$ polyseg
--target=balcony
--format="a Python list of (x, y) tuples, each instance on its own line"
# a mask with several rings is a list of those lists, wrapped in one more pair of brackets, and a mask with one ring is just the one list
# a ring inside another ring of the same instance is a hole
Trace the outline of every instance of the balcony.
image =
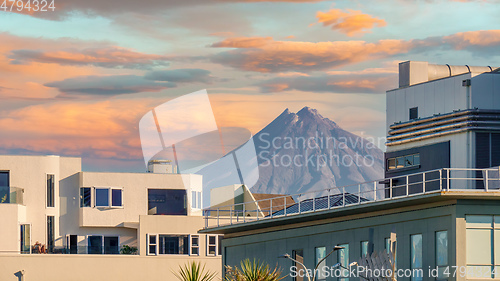
[(446, 191), (471, 191), (483, 193), (492, 192), (500, 194), (500, 167), (484, 169), (474, 169), (446, 168), (362, 183), (358, 184), (278, 197), (206, 209), (203, 212), (205, 220), (205, 229), (270, 219), (344, 208), (411, 197), (425, 194), (438, 193)]
[(7, 203), (23, 205), (23, 201), (24, 189), (16, 187), (2, 186), (0, 186), (0, 204), (7, 204)]

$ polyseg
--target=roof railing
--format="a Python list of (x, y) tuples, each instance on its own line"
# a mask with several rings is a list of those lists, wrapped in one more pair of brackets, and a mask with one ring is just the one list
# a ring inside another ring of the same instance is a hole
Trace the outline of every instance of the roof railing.
[(500, 191), (500, 171), (498, 167), (484, 169), (462, 168), (446, 168), (410, 174), (345, 186), (312, 191), (290, 195), (286, 195), (224, 206), (216, 206), (203, 210), (205, 221), (205, 229), (210, 228), (276, 218), (316, 212), (384, 201), (450, 190)]

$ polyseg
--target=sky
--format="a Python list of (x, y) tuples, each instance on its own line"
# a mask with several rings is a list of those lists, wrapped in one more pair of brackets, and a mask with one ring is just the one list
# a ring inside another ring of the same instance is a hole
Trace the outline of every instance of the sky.
[(385, 134), (385, 91), (397, 88), (397, 63), (409, 60), (427, 61), (440, 64), (500, 66), (500, 0), (384, 0), (323, 1), (319, 0), (134, 0), (54, 0), (53, 6), (45, 11), (28, 10), (26, 6), (0, 6), (0, 154), (82, 156), (85, 171), (145, 171), (138, 127), (140, 118), (152, 109), (174, 98), (203, 89), (207, 90), (218, 127), (242, 127), (255, 134), (287, 108), (295, 112), (308, 105), (347, 130), (365, 137), (383, 138)]

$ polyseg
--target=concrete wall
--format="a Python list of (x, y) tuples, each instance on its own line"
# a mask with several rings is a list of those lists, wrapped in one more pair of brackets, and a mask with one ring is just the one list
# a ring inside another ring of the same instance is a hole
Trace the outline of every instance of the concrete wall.
[(90, 280), (97, 281), (108, 281), (112, 280), (129, 281), (155, 281), (178, 280), (171, 271), (178, 271), (179, 265), (183, 265), (190, 261), (195, 260), (205, 265), (208, 270), (219, 272), (219, 274), (216, 280), (220, 280), (221, 261), (220, 258), (179, 256), (133, 256), (77, 255), (14, 255), (0, 256), (0, 280), (5, 281), (18, 281), (19, 279), (14, 274), (21, 270), (25, 270), (24, 281), (86, 281)]

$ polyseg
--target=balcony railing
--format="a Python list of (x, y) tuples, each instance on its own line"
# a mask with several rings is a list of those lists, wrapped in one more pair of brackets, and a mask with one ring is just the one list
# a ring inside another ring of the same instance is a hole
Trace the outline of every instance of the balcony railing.
[(260, 200), (224, 206), (212, 207), (204, 210), (205, 228), (217, 227), (275, 218), (342, 208), (346, 207), (396, 199), (450, 190), (500, 191), (500, 177), (499, 168), (477, 169), (446, 168), (411, 174), (351, 185), (276, 197)]
[(23, 204), (23, 199), (24, 189), (16, 187), (2, 186), (0, 186), (0, 204), (12, 203), (13, 204)]

